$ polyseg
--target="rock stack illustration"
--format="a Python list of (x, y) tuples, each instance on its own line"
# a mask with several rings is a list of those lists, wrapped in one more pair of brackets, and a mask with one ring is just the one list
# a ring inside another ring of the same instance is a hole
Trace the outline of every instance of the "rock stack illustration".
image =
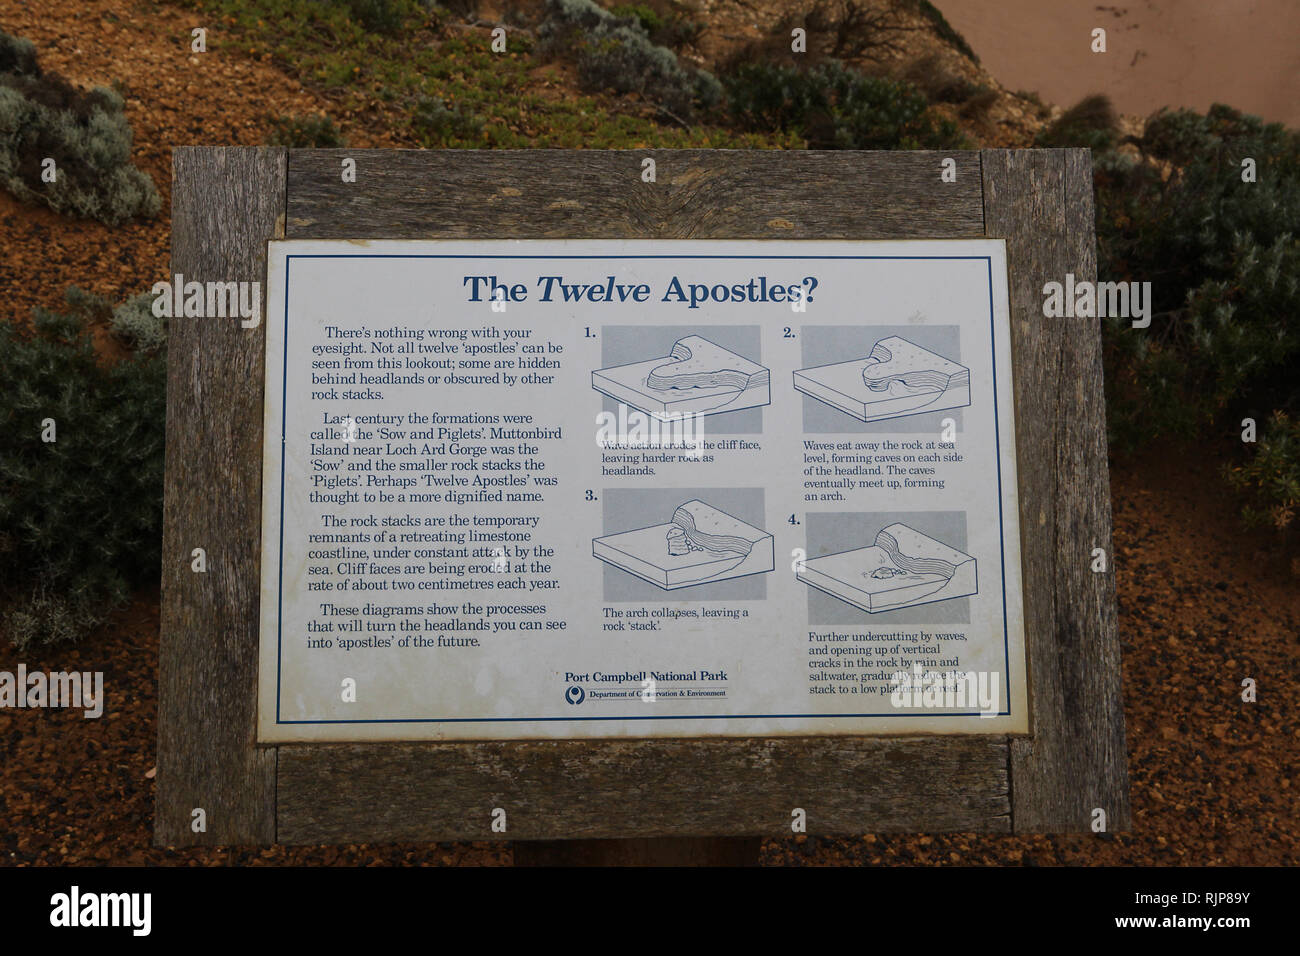
[(873, 545), (804, 561), (797, 574), (799, 580), (863, 610), (874, 613), (952, 599), (977, 593), (977, 564), (975, 559), (903, 524), (892, 524), (878, 531)]
[(863, 421), (870, 422), (926, 412), (962, 407), (970, 404), (969, 369), (897, 336), (879, 339), (866, 358), (798, 370), (794, 374), (794, 388)]
[(592, 383), (595, 390), (659, 419), (695, 414), (715, 414), (770, 404), (770, 374), (768, 369), (695, 334), (678, 339), (668, 356), (630, 364), (610, 367), (592, 372)]
[(593, 556), (667, 590), (741, 577), (774, 570), (773, 536), (699, 500), (690, 500), (678, 506), (669, 522), (593, 539)]

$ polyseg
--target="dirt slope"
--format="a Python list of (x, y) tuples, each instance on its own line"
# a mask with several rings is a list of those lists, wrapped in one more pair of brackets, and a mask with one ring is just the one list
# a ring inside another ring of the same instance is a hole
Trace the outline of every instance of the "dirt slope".
[[(0, 30), (33, 41), (42, 69), (57, 72), (84, 86), (120, 84), (126, 103), (126, 115), (134, 131), (134, 163), (152, 177), (164, 200), (161, 217), (114, 228), (95, 222), (64, 217), (43, 208), (22, 204), (0, 191), (0, 283), (5, 289), (4, 318), (25, 323), (33, 305), (61, 307), (66, 286), (76, 284), (117, 301), (144, 291), (168, 275), (171, 149), (187, 145), (261, 145), (269, 128), (268, 117), (326, 111), (327, 103), (266, 63), (239, 55), (191, 54), (190, 30), (199, 24), (194, 15), (173, 8), (122, 0), (80, 0), (75, 4), (40, 2), (18, 4), (8, 0), (0, 5)], [(360, 146), (389, 146), (387, 138), (368, 129), (351, 127), (345, 117), (340, 123), (351, 143)]]

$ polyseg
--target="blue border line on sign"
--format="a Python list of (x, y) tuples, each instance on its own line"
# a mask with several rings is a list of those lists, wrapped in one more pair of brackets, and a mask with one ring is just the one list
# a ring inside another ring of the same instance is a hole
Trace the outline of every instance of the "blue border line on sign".
[(276, 715), (277, 723), (281, 722), (280, 715), (282, 684), (283, 575), (284, 523), (285, 448), (287, 432), (287, 385), (289, 274), (292, 255), (285, 260), (285, 273), (284, 310), (285, 316), (284, 333), (281, 345), (283, 362), (281, 443), (279, 539), (277, 599), (277, 664)]
[(874, 717), (982, 717), (980, 712), (915, 713), (883, 712), (879, 713), (674, 715), (654, 716), (595, 716), (459, 718), (402, 718), (287, 720), (281, 718), (282, 668), (284, 500), (285, 482), (285, 443), (287, 435), (287, 386), (289, 275), (292, 259), (544, 259), (548, 260), (581, 259), (627, 260), (632, 259), (819, 260), (946, 260), (985, 261), (988, 276), (991, 358), (993, 383), (995, 451), (997, 466), (999, 529), (1004, 633), (1004, 685), (1006, 693), (1006, 707), (995, 716), (1008, 716), (1011, 712), (1011, 687), (1006, 592), (1005, 538), (1000, 446), (1000, 430), (997, 415), (997, 352), (991, 256), (959, 255), (867, 255), (861, 256), (817, 255), (607, 254), (579, 254), (565, 255), (543, 254), (396, 254), (360, 253), (356, 254), (290, 254), (285, 257), (284, 331), (282, 340), (283, 360), (280, 488), (280, 547), (278, 577), (276, 725), (451, 723), (500, 723), (667, 720), (802, 719), (811, 718), (836, 719)]

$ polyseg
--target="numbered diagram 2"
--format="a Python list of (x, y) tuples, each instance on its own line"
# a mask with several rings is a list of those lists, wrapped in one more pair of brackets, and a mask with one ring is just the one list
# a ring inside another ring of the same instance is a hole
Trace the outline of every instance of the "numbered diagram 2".
[(680, 338), (667, 356), (597, 370), (592, 373), (592, 385), (595, 390), (661, 420), (684, 415), (725, 413), (770, 404), (770, 374), (768, 369), (699, 335)]
[(867, 612), (874, 613), (948, 600), (977, 593), (977, 564), (974, 558), (903, 524), (897, 523), (880, 529), (872, 545), (804, 561), (796, 573), (800, 581)]
[(682, 503), (673, 513), (670, 521), (593, 539), (593, 555), (601, 560), (663, 589), (669, 590), (728, 580), (772, 571), (774, 567), (773, 536), (700, 500), (694, 499)]
[(881, 421), (926, 412), (964, 407), (970, 405), (970, 376), (968, 368), (897, 336), (879, 339), (865, 358), (797, 370), (794, 374), (794, 388), (863, 422)]

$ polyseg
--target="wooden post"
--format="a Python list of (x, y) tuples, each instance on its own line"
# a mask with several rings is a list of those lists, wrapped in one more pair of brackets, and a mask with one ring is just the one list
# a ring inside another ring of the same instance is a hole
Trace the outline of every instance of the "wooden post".
[[(275, 839), (275, 750), (255, 747), (257, 642), (260, 600), (260, 511), (264, 329), (243, 329), (238, 319), (174, 319), (169, 326), (163, 553), (160, 626), (158, 752), (155, 841), (158, 845), (270, 843)], [(172, 272), (197, 281), (264, 281), (266, 244), (283, 226), (287, 151), (280, 148), (185, 148), (173, 152)], [(207, 572), (191, 572), (191, 552), (198, 547), (207, 551)], [(195, 809), (202, 809), (206, 830), (194, 830)]]
[(1114, 576), (1091, 572), (1092, 549), (1100, 547), (1113, 559), (1100, 329), (1096, 319), (1044, 319), (1041, 288), (1045, 281), (1096, 279), (1091, 167), (1088, 150), (984, 151), (986, 228), (991, 236), (1007, 238), (1010, 288), (1028, 662), (1033, 699), (1034, 736), (1011, 741), (1014, 822), (1017, 832), (1087, 830), (1095, 808), (1105, 811), (1107, 830), (1126, 830), (1130, 822)]

